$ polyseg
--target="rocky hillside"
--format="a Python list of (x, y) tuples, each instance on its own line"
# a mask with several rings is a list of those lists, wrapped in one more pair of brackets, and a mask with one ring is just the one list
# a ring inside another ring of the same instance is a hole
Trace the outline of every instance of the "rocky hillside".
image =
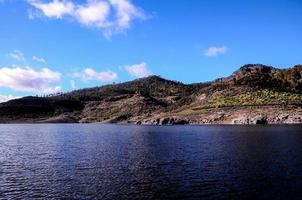
[(302, 123), (302, 65), (298, 65), (288, 69), (279, 69), (258, 64), (256, 65), (245, 65), (228, 77), (205, 83), (185, 84), (175, 81), (166, 80), (157, 76), (152, 76), (124, 83), (79, 90), (51, 97), (27, 97), (0, 104), (0, 123), (37, 122), (43, 123), (58, 122), (80, 122), (84, 123), (97, 122), (152, 124), (207, 124), (222, 123), (255, 124), (278, 123)]

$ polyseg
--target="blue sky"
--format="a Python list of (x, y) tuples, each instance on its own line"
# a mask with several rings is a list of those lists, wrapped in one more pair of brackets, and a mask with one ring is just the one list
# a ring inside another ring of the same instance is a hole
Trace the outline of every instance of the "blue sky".
[(208, 81), (220, 77), (229, 75), (241, 66), (248, 63), (261, 63), (282, 68), (301, 63), (302, 55), (302, 2), (298, 0), (186, 0), (97, 0), (0, 0), (0, 101), (16, 97), (77, 89), (116, 82), (121, 82), (154, 74), (161, 76), (168, 79), (177, 80), (187, 83)]

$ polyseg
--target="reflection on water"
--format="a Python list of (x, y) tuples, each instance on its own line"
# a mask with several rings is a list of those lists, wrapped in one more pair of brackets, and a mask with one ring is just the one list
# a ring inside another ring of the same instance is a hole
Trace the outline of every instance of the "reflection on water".
[(217, 199), (225, 198), (240, 199), (252, 198), (263, 199), (283, 199), (302, 198), (302, 126), (172, 126), (168, 127), (117, 125), (81, 125), (0, 125), (0, 198), (6, 199), (27, 198), (34, 198), (115, 199)]

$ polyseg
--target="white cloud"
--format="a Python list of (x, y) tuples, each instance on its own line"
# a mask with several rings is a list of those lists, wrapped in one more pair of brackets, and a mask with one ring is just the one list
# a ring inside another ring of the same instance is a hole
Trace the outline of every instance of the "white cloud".
[(37, 0), (28, 0), (28, 4), (29, 3), (33, 6), (38, 9), (46, 16), (50, 18), (55, 18), (60, 19), (64, 16), (68, 15), (72, 15), (74, 11), (74, 5), (72, 1), (66, 0), (54, 0), (48, 3), (42, 3), (41, 1)]
[[(143, 10), (131, 3), (130, 0), (87, 0), (85, 4), (76, 4), (69, 0), (53, 0), (49, 3), (45, 3), (39, 0), (27, 0), (28, 3), (38, 10), (45, 16), (50, 18), (61, 19), (68, 17), (74, 18), (76, 21), (82, 25), (99, 29), (103, 32), (104, 36), (110, 38), (112, 34), (120, 32), (125, 30), (129, 28), (133, 20), (138, 19), (145, 20), (146, 16)], [(34, 16), (31, 11), (29, 14), (31, 20)]]
[(90, 81), (95, 80), (103, 82), (110, 82), (116, 80), (118, 76), (117, 75), (115, 72), (109, 71), (97, 72), (94, 70), (90, 68), (85, 68), (83, 72), (82, 77), (85, 81)]
[(44, 63), (45, 64), (46, 63), (45, 59), (41, 57), (33, 56), (32, 59), (37, 62)]
[[(71, 75), (71, 76), (75, 78), (79, 78), (83, 80), (85, 82), (93, 81), (110, 82), (116, 80), (118, 77), (117, 73), (114, 72), (109, 70), (105, 71), (98, 72), (91, 68), (85, 68), (84, 70), (80, 72), (76, 72)], [(71, 81), (71, 85), (73, 88), (73, 84)]]
[(204, 52), (204, 56), (209, 57), (215, 57), (221, 54), (223, 54), (227, 52), (228, 48), (225, 46), (221, 46), (223, 47), (211, 47), (205, 50)]
[(8, 54), (10, 58), (11, 56), (11, 58), (16, 60), (19, 61), (24, 62), (25, 60), (24, 54), (20, 51), (18, 50), (14, 50), (13, 52)]
[(91, 1), (84, 5), (80, 5), (75, 12), (75, 15), (78, 21), (82, 24), (87, 26), (98, 27), (104, 27), (109, 26), (107, 19), (110, 12), (110, 6), (107, 2), (101, 1)]
[(137, 78), (141, 78), (146, 77), (152, 75), (152, 72), (147, 68), (147, 64), (143, 62), (139, 64), (129, 65), (124, 67), (127, 72), (131, 75)]
[(6, 102), (10, 100), (15, 99), (22, 98), (20, 96), (6, 95), (0, 95), (0, 103)]
[(17, 91), (34, 92), (45, 94), (48, 93), (54, 93), (60, 91), (61, 87), (57, 85), (56, 86), (52, 86), (53, 83), (59, 82), (61, 78), (61, 73), (53, 71), (47, 68), (44, 68), (39, 71), (35, 71), (35, 70), (29, 67), (21, 68), (23, 67), (2, 67), (0, 70), (0, 87), (5, 87), (10, 88)]
[(109, 0), (109, 1), (114, 8), (115, 8), (116, 12), (117, 19), (117, 23), (120, 28), (128, 28), (132, 19), (136, 18), (145, 19), (146, 17), (143, 11), (139, 8), (130, 3), (130, 1), (126, 0)]

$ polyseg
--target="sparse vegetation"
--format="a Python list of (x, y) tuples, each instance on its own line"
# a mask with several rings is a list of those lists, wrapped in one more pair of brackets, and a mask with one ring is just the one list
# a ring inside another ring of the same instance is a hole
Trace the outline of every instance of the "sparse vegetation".
[(283, 92), (275, 91), (267, 89), (262, 89), (260, 90), (251, 92), (247, 92), (240, 94), (224, 95), (220, 95), (214, 96), (208, 100), (208, 102), (202, 107), (215, 107), (217, 108), (229, 106), (249, 106), (253, 105), (257, 106), (262, 105), (302, 105), (302, 95), (299, 93)]
[[(206, 113), (210, 109), (230, 107), (271, 106), (280, 106), (291, 105), (302, 106), (302, 64), (289, 69), (278, 69), (262, 65), (245, 65), (228, 77), (218, 79), (212, 82), (192, 84), (187, 85), (180, 82), (174, 81), (166, 80), (158, 76), (153, 76), (119, 84), (115, 84), (73, 91), (68, 93), (60, 93), (53, 95), (42, 97), (28, 97), (11, 101), (6, 103), (0, 104), (0, 120), (4, 122), (8, 119), (33, 119), (33, 121), (50, 118), (59, 119), (72, 119), (84, 122), (95, 122), (108, 120), (123, 121), (148, 118), (156, 115), (160, 116), (171, 115), (193, 115)], [(199, 94), (204, 94), (201, 100), (196, 99)], [(57, 117), (65, 115), (60, 118)]]

